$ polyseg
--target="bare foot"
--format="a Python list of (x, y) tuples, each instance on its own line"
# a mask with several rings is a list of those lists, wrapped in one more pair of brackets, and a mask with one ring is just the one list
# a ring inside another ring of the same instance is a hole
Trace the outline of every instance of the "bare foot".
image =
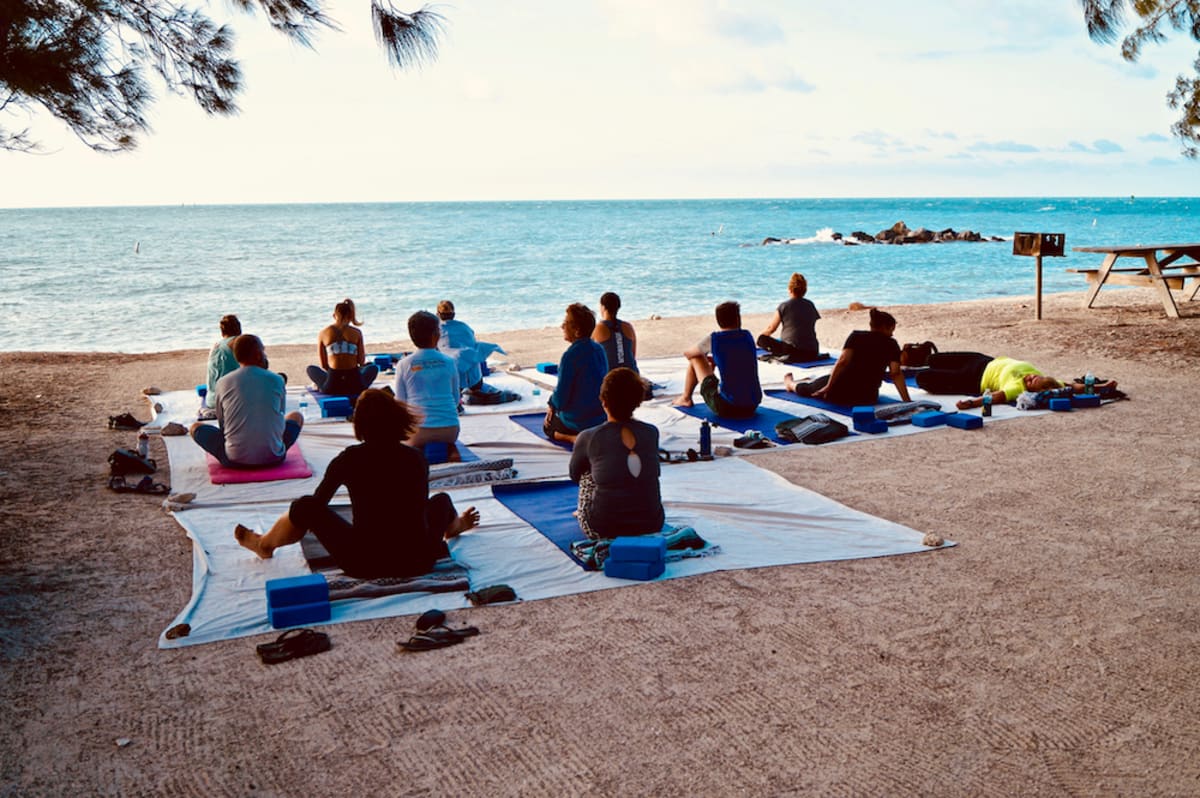
[(790, 392), (795, 393), (795, 381), (791, 373), (786, 373), (783, 378), (783, 381), (785, 389)]
[(682, 396), (682, 395), (672, 402), (672, 406), (679, 407), (693, 407), (694, 403), (691, 396)]
[(477, 509), (473, 506), (469, 507), (451, 523), (444, 533), (444, 539), (448, 540), (454, 538), (467, 531), (479, 525), (480, 521), (480, 515)]
[(259, 557), (263, 559), (267, 559), (272, 557), (273, 551), (268, 549), (264, 550), (262, 543), (263, 536), (242, 525), (237, 524), (234, 531), (235, 538), (239, 544), (255, 553)]

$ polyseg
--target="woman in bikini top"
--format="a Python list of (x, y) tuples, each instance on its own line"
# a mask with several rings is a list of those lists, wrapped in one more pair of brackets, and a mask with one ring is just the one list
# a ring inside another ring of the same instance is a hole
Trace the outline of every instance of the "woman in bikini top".
[(337, 395), (354, 396), (371, 385), (378, 373), (377, 367), (373, 364), (367, 365), (365, 345), (361, 331), (355, 326), (362, 323), (357, 319), (354, 301), (347, 298), (336, 305), (333, 313), (334, 323), (323, 329), (318, 338), (318, 352), (321, 366), (309, 366), (306, 373), (320, 391)]

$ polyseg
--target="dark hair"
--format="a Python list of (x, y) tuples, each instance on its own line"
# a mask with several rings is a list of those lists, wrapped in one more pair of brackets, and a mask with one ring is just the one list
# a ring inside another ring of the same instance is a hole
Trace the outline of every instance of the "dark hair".
[(600, 298), (600, 306), (615, 316), (621, 307), (621, 301), (619, 296), (613, 292), (605, 292)]
[(221, 318), (219, 324), (222, 336), (227, 337), (240, 335), (242, 332), (240, 321), (236, 315), (228, 314)]
[(390, 393), (376, 389), (369, 389), (360, 394), (355, 404), (353, 416), (353, 426), (356, 439), (365, 442), (399, 442), (408, 438), (416, 430), (420, 419), (407, 404), (394, 398)]
[(408, 321), (408, 329), (409, 335), (415, 345), (426, 350), (435, 346), (440, 332), (440, 322), (435, 315), (427, 311), (419, 311), (411, 315)]
[(566, 314), (569, 318), (578, 338), (589, 338), (594, 330), (596, 325), (595, 313), (583, 303), (573, 303), (566, 308)]
[(336, 305), (333, 314), (335, 319), (344, 319), (349, 323), (356, 325), (363, 324), (357, 319), (355, 303), (351, 299), (347, 298)]
[(645, 382), (636, 372), (627, 367), (618, 367), (608, 372), (603, 381), (600, 391), (600, 400), (611, 415), (619, 421), (628, 421), (632, 416), (634, 410), (642, 403), (646, 390)]
[(265, 349), (261, 340), (258, 336), (250, 334), (243, 334), (235, 338), (231, 345), (235, 358), (239, 364), (257, 364), (260, 354), (265, 354)]
[(890, 313), (876, 309), (878, 308), (870, 308), (870, 327), (873, 329), (878, 329), (896, 326), (896, 320)]
[(455, 318), (455, 305), (449, 300), (441, 300), (437, 306), (437, 315), (442, 320), (451, 320)]
[(716, 306), (715, 313), (716, 320), (719, 326), (723, 329), (736, 329), (741, 327), (740, 307), (739, 303), (732, 301), (727, 301)]

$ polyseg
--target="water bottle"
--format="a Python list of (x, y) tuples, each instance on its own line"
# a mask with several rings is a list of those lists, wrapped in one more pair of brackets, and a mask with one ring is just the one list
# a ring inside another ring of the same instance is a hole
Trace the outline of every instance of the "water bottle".
[(1088, 371), (1084, 379), (1084, 384), (1085, 388), (1084, 393), (1089, 395), (1094, 393), (1094, 388), (1096, 380), (1093, 372)]
[(711, 445), (711, 427), (708, 421), (703, 421), (700, 430), (699, 453), (702, 458), (710, 458), (712, 454)]
[(138, 436), (137, 448), (139, 456), (144, 458), (148, 456), (148, 449), (149, 435), (145, 432), (140, 432)]
[(308, 421), (308, 403), (307, 399), (301, 399), (299, 402), (299, 410), (300, 414), (305, 421)]
[(985, 391), (982, 395), (981, 399), (982, 403), (981, 408), (981, 416), (986, 417), (990, 417), (992, 414), (992, 395), (990, 391)]

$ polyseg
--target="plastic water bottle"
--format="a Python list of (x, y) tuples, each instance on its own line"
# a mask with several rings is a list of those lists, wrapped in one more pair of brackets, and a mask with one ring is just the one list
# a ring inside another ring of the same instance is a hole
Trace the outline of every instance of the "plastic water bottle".
[(981, 416), (986, 417), (990, 417), (992, 414), (992, 395), (990, 391), (984, 391), (981, 398), (982, 403), (981, 408)]
[(138, 455), (144, 458), (148, 456), (148, 451), (149, 435), (145, 432), (140, 432), (137, 441)]
[(703, 421), (700, 430), (699, 453), (701, 457), (708, 458), (712, 456), (711, 443), (711, 426), (707, 421)]
[(308, 413), (308, 403), (307, 399), (301, 399), (299, 402), (299, 411), (301, 416), (307, 421), (309, 420)]
[(1084, 384), (1085, 388), (1084, 393), (1089, 395), (1094, 393), (1094, 388), (1096, 380), (1093, 372), (1088, 371), (1084, 379)]

